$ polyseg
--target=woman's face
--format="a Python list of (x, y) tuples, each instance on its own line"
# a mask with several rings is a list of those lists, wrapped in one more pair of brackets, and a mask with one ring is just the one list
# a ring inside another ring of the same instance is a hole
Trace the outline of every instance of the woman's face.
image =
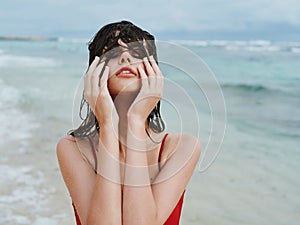
[(139, 64), (143, 65), (142, 59), (136, 57), (131, 50), (127, 49), (128, 45), (120, 40), (119, 41), (120, 46), (116, 47), (117, 48), (110, 50), (116, 52), (115, 56), (109, 60), (107, 66), (109, 67), (108, 88), (111, 95), (115, 96), (120, 93), (135, 93), (139, 91), (141, 87), (140, 75), (137, 68)]

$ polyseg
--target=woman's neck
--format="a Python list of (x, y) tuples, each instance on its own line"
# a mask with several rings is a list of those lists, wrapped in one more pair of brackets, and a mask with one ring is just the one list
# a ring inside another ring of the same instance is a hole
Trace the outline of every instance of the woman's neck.
[[(119, 118), (119, 124), (118, 128), (119, 134), (119, 138), (122, 143), (125, 143), (127, 135), (128, 127), (128, 111), (130, 107), (135, 99), (137, 95), (137, 93), (121, 93), (116, 96), (112, 96), (113, 101), (117, 111)], [(145, 128), (147, 128), (148, 127), (147, 120), (145, 122)]]

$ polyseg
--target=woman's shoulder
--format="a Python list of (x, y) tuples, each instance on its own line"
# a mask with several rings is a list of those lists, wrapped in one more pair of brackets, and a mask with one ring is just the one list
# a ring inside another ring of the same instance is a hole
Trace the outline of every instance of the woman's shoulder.
[(69, 134), (70, 135), (66, 135), (60, 138), (62, 139), (59, 140), (64, 140), (69, 141), (76, 142), (76, 141), (75, 137)]
[(170, 137), (173, 141), (176, 140), (180, 140), (185, 141), (194, 140), (198, 140), (199, 142), (199, 139), (195, 136), (191, 134), (185, 133), (167, 133), (169, 132), (165, 133), (169, 136), (167, 136), (170, 140)]
[[(77, 160), (81, 159), (85, 161), (91, 168), (95, 168), (93, 152), (91, 150), (91, 142), (90, 142), (88, 137), (82, 137), (78, 138), (74, 137), (71, 135), (68, 135), (61, 137), (57, 144), (56, 150), (57, 152), (57, 157), (62, 160), (68, 160), (68, 161), (73, 158)], [(92, 138), (92, 136), (90, 140), (94, 139)]]
[(76, 147), (76, 141), (74, 137), (70, 135), (68, 135), (61, 137), (58, 141), (56, 147), (56, 151), (59, 158), (60, 158), (67, 154), (68, 156)]
[(74, 137), (71, 135), (66, 135), (62, 137), (58, 140), (57, 145), (56, 147), (59, 148), (64, 147), (70, 145), (74, 145), (72, 144), (76, 143), (76, 141), (75, 137)]
[(88, 142), (87, 138), (75, 138), (74, 136), (70, 135), (66, 135), (62, 137), (58, 140), (57, 147), (64, 146), (77, 146), (77, 147), (83, 144), (89, 143)]
[(58, 140), (56, 148), (57, 152), (57, 154), (70, 154), (75, 153), (77, 154), (78, 152), (82, 153), (81, 150), (82, 145), (87, 143), (85, 139), (81, 138), (75, 138), (75, 137), (71, 135), (67, 135), (62, 137)]
[(200, 144), (200, 140), (195, 136), (191, 134), (182, 134), (174, 133), (176, 134), (167, 133), (167, 136), (165, 140), (166, 145), (171, 145), (175, 146), (179, 144), (186, 144), (190, 145), (191, 144)]
[(164, 149), (163, 153), (164, 157), (163, 158), (167, 159), (169, 158), (175, 153), (180, 150), (185, 151), (188, 149), (201, 149), (201, 144), (199, 139), (195, 136), (191, 134), (181, 134), (175, 133), (173, 134), (169, 133), (168, 132), (164, 142)]

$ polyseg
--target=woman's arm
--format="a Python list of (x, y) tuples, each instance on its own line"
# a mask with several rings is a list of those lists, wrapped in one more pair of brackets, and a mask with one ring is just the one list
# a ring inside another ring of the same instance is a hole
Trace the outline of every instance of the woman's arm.
[(86, 163), (80, 152), (79, 146), (77, 142), (70, 143), (62, 139), (57, 146), (57, 153), (61, 171), (81, 221), (82, 225), (89, 224), (115, 224), (120, 225), (122, 220), (121, 211), (121, 192), (120, 177), (119, 154), (118, 132), (114, 129), (118, 123), (118, 116), (107, 88), (107, 82), (109, 71), (108, 67), (105, 68), (101, 78), (98, 77), (104, 67), (104, 62), (101, 63), (99, 57), (96, 57), (84, 77), (84, 96), (96, 117), (100, 127), (98, 139), (99, 143), (97, 150), (97, 157), (99, 164), (96, 175), (88, 163)]
[[(143, 124), (134, 127), (130, 127), (130, 129), (133, 133), (128, 132), (127, 137), (126, 148), (125, 171), (124, 176), (123, 199), (123, 225), (131, 225), (140, 224), (138, 225), (151, 224), (156, 218), (156, 205), (154, 197), (152, 191), (150, 178), (148, 168), (148, 164), (146, 152), (146, 147), (145, 142), (139, 142), (139, 146), (136, 141), (133, 134), (136, 133), (139, 135), (136, 137), (142, 140), (148, 137), (147, 135), (143, 135), (145, 132)], [(142, 151), (137, 151), (138, 148)], [(138, 129), (139, 126), (142, 129)]]
[[(147, 165), (147, 158), (145, 150), (146, 150), (146, 146), (139, 142), (138, 146), (133, 144), (132, 142), (134, 138), (130, 140), (128, 139), (126, 154), (125, 183), (123, 190), (123, 225), (145, 225), (162, 225), (167, 219), (178, 202), (191, 176), (199, 158), (201, 147), (198, 139), (190, 135), (182, 135), (181, 139), (178, 143), (178, 145), (168, 146), (175, 149), (174, 153), (165, 164), (152, 185), (151, 184)], [(141, 139), (146, 139), (147, 135), (142, 124), (143, 123), (138, 124), (136, 119), (130, 123), (131, 136)], [(131, 149), (134, 145), (137, 149)]]
[(106, 126), (102, 125), (101, 130), (99, 134), (99, 139), (98, 158), (99, 166), (95, 180), (95, 183), (92, 196), (87, 219), (87, 224), (116, 224), (120, 225), (122, 223), (121, 208), (121, 195), (120, 174), (119, 153), (118, 136), (116, 136), (113, 129), (110, 125)]
[(77, 211), (82, 225), (89, 224), (121, 224), (121, 189), (119, 181), (120, 170), (119, 169), (119, 162), (117, 162), (118, 142), (109, 126), (102, 126), (99, 138), (99, 143), (97, 154), (99, 164), (97, 174), (94, 171), (88, 163), (84, 159), (80, 152), (78, 143), (70, 140), (73, 137), (67, 138), (62, 138), (57, 145), (57, 155), (61, 172)]
[(167, 147), (174, 153), (166, 162), (151, 186), (149, 175), (145, 140), (147, 138), (145, 130), (145, 122), (148, 116), (162, 96), (163, 88), (163, 77), (161, 72), (153, 57), (154, 56), (150, 56), (150, 61), (145, 58), (143, 61), (144, 67), (138, 66), (138, 70), (141, 77), (142, 86), (138, 95), (128, 111), (128, 124), (126, 158), (123, 193), (123, 225), (142, 225), (146, 224), (161, 225), (165, 222), (178, 202), (199, 159), (201, 146), (197, 138), (190, 135), (180, 135), (179, 143)]
[[(100, 126), (99, 135), (99, 142), (97, 158), (98, 158), (99, 166), (95, 180), (95, 183), (87, 217), (87, 224), (122, 224), (121, 207), (121, 196), (120, 173), (119, 155), (118, 128), (117, 130), (119, 119), (114, 104), (108, 90), (107, 82), (109, 73), (109, 67), (104, 67), (105, 63), (100, 61), (100, 57), (95, 57), (95, 58), (84, 78), (84, 97), (88, 102), (94, 113)], [(99, 76), (104, 68), (104, 71), (100, 79)]]

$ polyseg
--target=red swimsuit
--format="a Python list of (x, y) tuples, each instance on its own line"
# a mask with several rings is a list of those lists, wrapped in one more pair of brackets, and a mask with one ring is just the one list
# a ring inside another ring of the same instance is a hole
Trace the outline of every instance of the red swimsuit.
[[(183, 201), (185, 192), (184, 191), (180, 199), (170, 215), (166, 221), (163, 225), (179, 225), (180, 218)], [(72, 201), (72, 204), (74, 211), (77, 225), (81, 225), (80, 219), (77, 213), (74, 203)], [(162, 142), (159, 155), (159, 161), (160, 163), (160, 159), (164, 144), (164, 142), (168, 134), (169, 133), (166, 133)], [(94, 151), (94, 147), (92, 145), (92, 147)]]

